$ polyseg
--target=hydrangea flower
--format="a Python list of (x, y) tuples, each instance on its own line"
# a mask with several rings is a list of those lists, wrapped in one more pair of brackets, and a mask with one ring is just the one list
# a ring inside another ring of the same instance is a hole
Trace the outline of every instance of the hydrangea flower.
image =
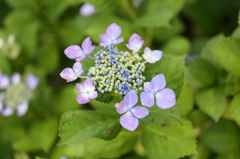
[(82, 45), (82, 49), (80, 46), (76, 45), (72, 45), (68, 47), (64, 50), (65, 55), (70, 59), (75, 59), (76, 61), (80, 61), (86, 58), (87, 55), (91, 53), (94, 49), (96, 47), (92, 46), (92, 40), (91, 42), (90, 37), (88, 37), (83, 41)]
[(131, 50), (133, 50), (133, 53), (135, 53), (139, 51), (143, 45), (144, 41), (145, 40), (142, 40), (140, 36), (137, 34), (135, 33), (130, 37), (129, 42), (129, 43), (125, 45)]
[(134, 90), (130, 90), (126, 95), (125, 97), (124, 95), (124, 100), (119, 103), (115, 104), (115, 106), (117, 110), (118, 113), (121, 114), (126, 113), (120, 117), (120, 124), (125, 128), (131, 131), (133, 131), (137, 128), (139, 123), (138, 118), (141, 118), (139, 119), (146, 117), (149, 113), (148, 109), (145, 109), (147, 108), (140, 106), (138, 106), (132, 107), (137, 103), (138, 99), (137, 94)]
[(100, 46), (104, 46), (104, 47), (112, 45), (115, 45), (120, 43), (124, 41), (124, 38), (120, 37), (122, 38), (118, 38), (120, 35), (122, 31), (121, 27), (114, 23), (110, 25), (106, 30), (106, 34), (101, 34), (100, 33), (99, 38), (102, 42), (101, 41)]
[(90, 16), (96, 12), (95, 7), (93, 5), (86, 3), (82, 5), (80, 9), (80, 14), (83, 16)]
[(165, 88), (166, 84), (166, 82), (165, 78), (163, 74), (159, 74), (152, 78), (151, 82), (145, 82), (144, 85), (144, 92), (141, 93), (141, 99), (142, 105), (149, 107), (152, 107), (154, 104), (154, 95), (156, 98), (156, 102), (157, 106), (163, 109), (166, 109), (171, 107), (175, 105), (176, 103), (175, 93), (171, 89), (167, 88)]
[(159, 60), (161, 59), (162, 55), (162, 51), (158, 50), (151, 51), (147, 46), (144, 50), (143, 58), (149, 63), (154, 63)]
[(91, 99), (95, 99), (98, 95), (97, 91), (95, 91), (95, 87), (91, 79), (87, 78), (83, 83), (77, 83), (76, 85), (76, 89), (80, 92), (77, 96), (76, 98), (79, 104), (84, 104), (89, 103)]
[[(162, 58), (162, 51), (158, 50), (152, 50), (146, 46), (143, 56), (137, 53), (143, 46), (144, 41), (138, 34), (134, 33), (130, 38), (126, 47), (133, 51), (121, 51), (116, 47), (114, 45), (121, 43), (124, 39), (120, 37), (121, 31), (121, 27), (114, 23), (106, 28), (106, 34), (98, 35), (101, 41), (100, 45), (104, 48), (94, 54), (95, 65), (90, 67), (85, 77), (79, 75), (84, 71), (79, 71), (83, 68), (78, 67), (78, 69), (72, 68), (65, 69), (61, 72), (60, 76), (68, 81), (74, 80), (78, 77), (83, 78), (88, 78), (82, 83), (76, 83), (76, 89), (80, 92), (77, 96), (76, 99), (79, 104), (89, 103), (90, 101), (98, 96), (98, 92), (103, 93), (109, 92), (111, 94), (118, 94), (124, 97), (122, 102), (115, 104), (116, 109), (119, 114), (123, 114), (120, 118), (120, 124), (125, 128), (133, 132), (139, 125), (139, 119), (143, 118), (149, 114), (149, 110), (145, 106), (150, 107), (154, 105), (155, 95), (157, 104), (159, 107), (164, 109), (172, 107), (176, 103), (175, 94), (171, 89), (165, 88), (166, 82), (163, 74), (160, 74), (154, 77), (151, 82), (144, 82), (146, 78), (143, 73), (146, 67), (144, 63), (154, 63)], [(82, 58), (81, 48), (78, 46), (72, 45), (65, 50), (65, 54), (70, 58), (79, 61), (86, 57)], [(134, 106), (138, 101), (137, 93), (141, 93), (140, 97), (143, 106)], [(85, 40), (82, 44), (85, 45)], [(144, 85), (144, 92), (143, 89), (143, 83)]]
[(39, 82), (39, 79), (35, 76), (31, 74), (29, 74), (26, 78), (25, 84), (21, 82), (21, 77), (19, 73), (14, 73), (9, 81), (11, 81), (11, 84), (8, 85), (5, 92), (1, 93), (0, 98), (0, 111), (3, 116), (8, 116), (13, 114), (15, 109), (17, 110), (17, 115), (20, 116), (24, 116), (28, 109), (28, 102), (32, 95), (32, 91), (35, 89)]
[(75, 80), (81, 76), (81, 75), (84, 71), (82, 68), (82, 64), (79, 62), (75, 62), (73, 66), (73, 70), (72, 68), (67, 68), (63, 69), (63, 70), (60, 74), (60, 76), (64, 79), (68, 81), (66, 82), (70, 82)]

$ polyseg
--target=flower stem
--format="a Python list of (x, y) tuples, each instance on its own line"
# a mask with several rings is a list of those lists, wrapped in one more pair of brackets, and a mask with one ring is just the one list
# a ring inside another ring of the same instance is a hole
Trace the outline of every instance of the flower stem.
[(90, 59), (97, 60), (95, 58), (88, 55), (86, 56), (90, 58), (92, 58)]

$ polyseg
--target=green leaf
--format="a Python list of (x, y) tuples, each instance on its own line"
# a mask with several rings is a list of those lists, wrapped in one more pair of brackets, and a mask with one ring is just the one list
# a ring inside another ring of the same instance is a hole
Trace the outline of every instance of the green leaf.
[[(176, 17), (172, 20), (171, 25), (171, 27), (167, 28), (162, 27), (154, 29), (154, 34), (153, 32), (154, 40), (155, 42), (155, 39), (162, 43), (163, 43), (169, 39), (170, 38), (178, 35), (181, 34), (181, 33), (184, 29), (184, 25), (178, 17)], [(160, 35), (162, 36), (159, 36)], [(176, 47), (176, 44), (175, 45)]]
[(240, 126), (240, 114), (239, 116), (240, 112), (240, 93), (238, 93), (233, 99), (231, 102), (230, 107), (230, 111), (231, 109), (232, 116), (239, 126)]
[(163, 52), (167, 54), (176, 55), (176, 56), (185, 55), (189, 52), (190, 48), (190, 42), (187, 38), (179, 36), (174, 36), (176, 37), (171, 38), (165, 45), (163, 49)]
[(56, 40), (53, 34), (46, 32), (43, 35), (42, 33), (42, 38), (44, 41), (43, 45), (40, 48), (38, 54), (38, 67), (43, 71), (46, 73), (48, 73), (52, 71), (58, 66), (59, 56), (58, 57), (59, 53), (58, 47), (56, 43)]
[(40, 10), (39, 9), (37, 1), (27, 0), (15, 1), (17, 0), (6, 0), (7, 4), (13, 8), (16, 9), (24, 9), (31, 10), (31, 12), (35, 12)]
[(193, 99), (193, 94), (189, 86), (188, 86), (186, 81), (185, 80), (183, 87), (182, 87), (180, 95), (177, 101), (177, 104), (180, 110), (180, 112), (181, 116), (185, 116), (192, 110), (194, 102)]
[(228, 120), (222, 119), (217, 123), (212, 125), (201, 134), (200, 139), (207, 147), (217, 153), (222, 154), (230, 154), (235, 152), (239, 152), (240, 148), (240, 137), (239, 139), (240, 134), (240, 130), (238, 126), (233, 122)]
[(216, 79), (217, 72), (216, 71), (215, 67), (209, 62), (205, 60), (200, 58), (197, 58), (188, 63), (185, 69), (185, 76), (190, 85), (194, 88), (197, 89), (209, 86), (215, 83)]
[(223, 39), (225, 38), (224, 34), (219, 34), (213, 37), (209, 40), (207, 42), (201, 51), (200, 56), (201, 58), (206, 60), (212, 63), (213, 64), (215, 65), (213, 66), (219, 66), (219, 65), (214, 57), (214, 56), (211, 50), (212, 49), (212, 45), (213, 46)]
[(51, 21), (53, 21), (57, 20), (60, 16), (67, 8), (71, 4), (71, 0), (57, 1), (59, 0), (45, 0), (42, 2), (46, 4), (45, 5), (47, 13), (46, 18), (47, 18)]
[(184, 1), (182, 0), (177, 1), (175, 0), (162, 0), (160, 1), (156, 0), (152, 0), (150, 1), (145, 1), (141, 3), (144, 3), (140, 6), (140, 10), (141, 10), (141, 6), (143, 6), (146, 8), (142, 9), (143, 11), (142, 16), (141, 16), (135, 21), (134, 25), (142, 27), (170, 27), (170, 20), (180, 11), (184, 4)]
[(101, 93), (98, 93), (98, 98), (97, 96), (96, 100), (104, 103), (109, 103), (113, 100), (113, 96), (109, 95), (111, 94), (103, 93), (105, 94)]
[[(75, 110), (79, 107), (81, 106), (77, 101), (76, 99), (77, 91), (74, 86), (75, 85), (67, 85), (59, 92), (54, 93), (52, 99), (53, 97), (53, 105), (58, 106), (55, 109), (55, 113), (61, 115), (68, 111)], [(69, 106), (66, 106), (67, 105)]]
[(222, 87), (213, 87), (215, 88), (210, 88), (197, 91), (196, 94), (196, 101), (200, 109), (211, 117), (217, 122), (224, 112), (227, 103), (226, 102), (226, 97), (224, 91)]
[(60, 124), (60, 133), (59, 135), (61, 139), (59, 145), (70, 144), (74, 144), (81, 143), (90, 139), (95, 138), (99, 138), (107, 140), (110, 140), (116, 137), (121, 128), (119, 123), (119, 119), (117, 118), (112, 118), (99, 112), (89, 111), (83, 111), (78, 110), (80, 111), (73, 111), (66, 113), (61, 117)]
[(146, 81), (151, 81), (152, 78), (156, 75), (162, 73), (165, 75), (166, 80), (167, 84), (166, 88), (170, 88), (173, 89), (177, 97), (178, 97), (183, 83), (183, 79), (184, 75), (183, 76), (184, 60), (185, 56), (176, 56), (170, 55), (166, 53), (167, 54), (163, 54), (163, 56), (161, 60), (153, 64), (147, 64), (146, 66), (146, 70), (144, 71), (144, 75), (146, 78), (145, 82)]
[(134, 24), (135, 26), (146, 27), (165, 27), (169, 28), (170, 26), (170, 20), (172, 19), (173, 15), (173, 13), (171, 9), (167, 8), (162, 8), (161, 10), (155, 13), (152, 13), (146, 14), (140, 17), (139, 18), (137, 21), (136, 20)]
[(126, 130), (124, 130), (119, 133), (116, 138), (113, 139), (108, 141), (99, 139), (92, 139), (84, 143), (85, 150), (91, 153), (100, 158), (119, 158), (120, 156), (129, 152), (133, 149), (138, 139), (139, 133), (140, 132), (134, 131), (135, 132), (130, 132)]
[(139, 123), (145, 125), (154, 124), (165, 123), (165, 122), (173, 120), (176, 120), (181, 123), (181, 121), (179, 111), (177, 106), (171, 107), (173, 108), (166, 109), (162, 109), (158, 107), (155, 104), (155, 106), (148, 108), (150, 113), (145, 118), (138, 120), (141, 122)]
[(240, 27), (240, 12), (239, 10), (238, 20), (238, 24)]
[(240, 39), (234, 38), (225, 38), (218, 43), (213, 46), (212, 51), (212, 52), (217, 60), (223, 68), (227, 70), (229, 72), (239, 77), (240, 77), (240, 69), (239, 71), (240, 65), (240, 53), (239, 55), (240, 49)]
[(162, 158), (167, 159), (179, 158), (188, 155), (196, 153), (196, 143), (192, 127), (190, 122), (186, 120), (183, 120), (183, 125), (180, 124), (175, 122), (171, 122), (163, 125), (156, 125), (146, 126), (142, 133), (142, 143), (146, 151), (146, 155), (151, 159), (158, 159)]

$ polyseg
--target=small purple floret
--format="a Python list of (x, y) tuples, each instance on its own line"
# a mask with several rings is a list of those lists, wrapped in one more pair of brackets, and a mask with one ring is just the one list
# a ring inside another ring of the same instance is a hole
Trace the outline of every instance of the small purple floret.
[(75, 59), (76, 61), (80, 61), (86, 58), (87, 55), (91, 53), (94, 49), (96, 47), (92, 46), (92, 40), (91, 42), (90, 37), (88, 37), (83, 41), (82, 45), (82, 49), (80, 46), (76, 45), (72, 45), (68, 47), (64, 50), (65, 55), (70, 59)]
[(162, 51), (158, 50), (151, 51), (147, 46), (144, 50), (143, 58), (148, 62), (150, 63), (154, 63), (159, 60), (161, 59), (162, 55)]
[(142, 40), (140, 36), (137, 34), (135, 33), (130, 37), (129, 42), (129, 43), (125, 45), (131, 50), (133, 50), (133, 53), (135, 53), (139, 51), (143, 45), (144, 41), (145, 40)]
[(89, 103), (91, 99), (95, 99), (98, 95), (97, 91), (95, 91), (95, 87), (91, 79), (87, 78), (83, 83), (77, 83), (76, 85), (76, 89), (80, 92), (77, 96), (76, 98), (78, 103), (80, 104), (84, 104)]
[(120, 37), (121, 38), (117, 38), (120, 36), (121, 32), (122, 32), (121, 27), (114, 23), (110, 25), (106, 30), (106, 34), (101, 34), (100, 33), (99, 38), (102, 42), (101, 41), (100, 46), (104, 46), (104, 47), (112, 45), (115, 45), (120, 43), (124, 41), (124, 38)]
[(130, 90), (126, 95), (124, 98), (124, 100), (119, 103), (116, 103), (115, 106), (118, 113), (121, 114), (126, 113), (120, 117), (120, 124), (125, 128), (131, 131), (133, 131), (137, 128), (139, 123), (138, 118), (142, 118), (146, 117), (149, 113), (148, 109), (145, 109), (147, 108), (140, 106), (138, 106), (132, 107), (137, 103), (138, 99), (137, 94), (134, 90)]
[(73, 64), (73, 69), (69, 68), (67, 68), (63, 69), (63, 70), (60, 74), (60, 76), (64, 79), (68, 81), (66, 82), (70, 82), (76, 80), (79, 76), (80, 78), (81, 74), (85, 71), (82, 69), (82, 64), (79, 62), (75, 62), (74, 66)]
[(6, 89), (8, 87), (10, 83), (10, 81), (7, 75), (2, 74), (0, 70), (0, 90)]
[(93, 5), (86, 3), (82, 5), (80, 9), (80, 14), (83, 16), (90, 16), (96, 12), (96, 11)]
[(152, 78), (151, 82), (145, 82), (144, 85), (144, 92), (142, 92), (140, 97), (141, 99), (142, 105), (149, 107), (152, 107), (154, 104), (154, 96), (156, 96), (156, 100), (157, 106), (163, 109), (166, 109), (171, 107), (175, 105), (176, 103), (176, 99), (175, 94), (172, 89), (166, 88), (165, 89), (166, 83), (166, 82), (165, 78), (163, 74), (159, 74)]
[(26, 84), (29, 89), (34, 90), (37, 86), (39, 82), (39, 78), (38, 78), (35, 76), (31, 74), (29, 74), (26, 79)]

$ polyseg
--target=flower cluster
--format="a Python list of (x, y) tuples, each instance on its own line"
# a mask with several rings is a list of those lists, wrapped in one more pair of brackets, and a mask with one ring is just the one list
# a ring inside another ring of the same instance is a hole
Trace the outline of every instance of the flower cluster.
[[(165, 78), (163, 74), (159, 74), (152, 78), (151, 82), (146, 82), (143, 73), (145, 70), (145, 63), (154, 63), (161, 59), (162, 55), (162, 51), (158, 50), (152, 50), (147, 47), (144, 50), (142, 57), (138, 54), (144, 43), (144, 41), (138, 34), (134, 33), (130, 38), (126, 47), (131, 50), (131, 52), (125, 51), (119, 51), (117, 47), (113, 46), (125, 41), (123, 37), (119, 37), (122, 31), (120, 26), (114, 23), (106, 29), (106, 34), (98, 35), (101, 41), (100, 45), (103, 49), (95, 53), (96, 54), (92, 57), (88, 55), (95, 49), (89, 37), (84, 40), (81, 47), (77, 45), (72, 45), (65, 49), (64, 53), (67, 57), (76, 61), (73, 66), (73, 68), (65, 68), (59, 75), (68, 82), (74, 81), (78, 78), (86, 78), (85, 82), (76, 84), (76, 89), (80, 92), (76, 97), (78, 104), (84, 104), (97, 97), (99, 93), (109, 92), (118, 94), (124, 96), (123, 101), (115, 104), (116, 109), (119, 114), (123, 114), (120, 118), (120, 124), (125, 128), (133, 132), (138, 126), (138, 119), (143, 118), (149, 114), (149, 110), (145, 107), (152, 107), (156, 97), (156, 105), (164, 110), (175, 105), (176, 103), (175, 93), (170, 88), (165, 88), (166, 84)], [(85, 59), (87, 56), (95, 61), (95, 65), (89, 68), (86, 76), (81, 76), (84, 71), (80, 62), (80, 61)], [(141, 92), (140, 99), (143, 106), (134, 106), (138, 101), (138, 92)]]
[(21, 77), (19, 73), (14, 73), (10, 78), (6, 75), (5, 75), (0, 72), (0, 90), (6, 90), (2, 92), (0, 92), (0, 113), (4, 116), (8, 116), (13, 114), (15, 108), (17, 111), (17, 115), (20, 116), (24, 116), (28, 109), (28, 102), (29, 100), (32, 96), (32, 92), (37, 86), (39, 82), (39, 79), (35, 76), (31, 74), (29, 74), (26, 78), (26, 79), (25, 83), (21, 81)]

